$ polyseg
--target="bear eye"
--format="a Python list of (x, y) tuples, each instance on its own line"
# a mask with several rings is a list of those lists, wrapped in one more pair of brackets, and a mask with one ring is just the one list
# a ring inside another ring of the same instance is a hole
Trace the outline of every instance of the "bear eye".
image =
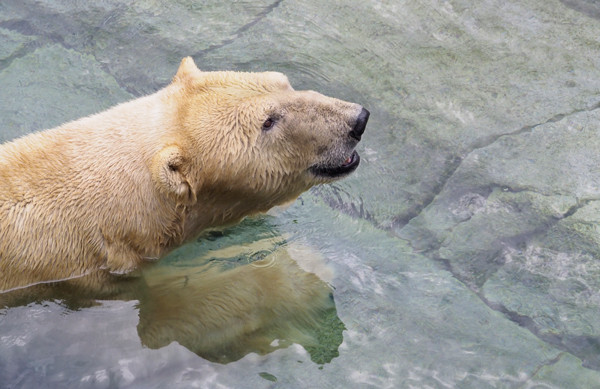
[(273, 119), (269, 118), (263, 123), (262, 129), (266, 131), (266, 130), (270, 130), (274, 125), (275, 123)]

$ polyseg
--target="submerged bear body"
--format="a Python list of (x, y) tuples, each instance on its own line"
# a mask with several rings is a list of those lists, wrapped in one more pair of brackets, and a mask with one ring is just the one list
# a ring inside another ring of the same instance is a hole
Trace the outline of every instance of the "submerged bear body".
[(104, 112), (21, 138), (0, 146), (0, 291), (38, 282), (74, 278), (102, 269), (114, 273), (129, 273), (144, 263), (154, 261), (207, 228), (234, 223), (246, 216), (266, 211), (276, 205), (291, 201), (313, 185), (329, 182), (347, 175), (357, 167), (360, 159), (354, 150), (365, 128), (369, 112), (360, 106), (324, 96), (315, 92), (293, 90), (286, 77), (278, 73), (201, 72), (190, 58), (185, 58), (172, 83), (154, 94), (119, 105)]

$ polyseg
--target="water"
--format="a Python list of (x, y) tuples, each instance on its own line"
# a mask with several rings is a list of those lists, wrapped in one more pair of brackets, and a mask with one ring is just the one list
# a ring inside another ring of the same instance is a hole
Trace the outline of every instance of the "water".
[[(244, 221), (242, 225), (208, 233), (136, 276), (108, 279), (103, 293), (91, 295), (66, 283), (42, 286), (1, 297), (11, 305), (0, 310), (0, 387), (100, 388), (223, 387), (526, 388), (596, 387), (600, 381), (599, 185), (600, 24), (596, 5), (590, 1), (476, 1), (469, 0), (298, 2), (99, 1), (95, 2), (3, 0), (0, 5), (0, 140), (4, 140), (70, 120), (154, 91), (168, 83), (182, 57), (191, 55), (202, 70), (276, 70), (286, 73), (296, 89), (312, 89), (366, 106), (372, 115), (358, 150), (363, 160), (358, 170), (344, 181), (312, 189), (286, 210)], [(238, 288), (248, 290), (248, 300), (236, 301), (230, 293)], [(275, 286), (273, 278), (290, 280)], [(210, 319), (219, 310), (220, 322)]]

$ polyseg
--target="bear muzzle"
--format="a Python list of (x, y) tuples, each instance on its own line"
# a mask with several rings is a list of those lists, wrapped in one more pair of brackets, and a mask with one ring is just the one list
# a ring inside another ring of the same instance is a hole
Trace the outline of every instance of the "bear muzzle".
[[(339, 165), (321, 164), (315, 165), (310, 168), (310, 172), (316, 176), (329, 179), (337, 179), (352, 173), (358, 166), (360, 162), (360, 157), (356, 150), (352, 149), (350, 155), (345, 159), (343, 163)], [(366, 127), (370, 114), (368, 110), (363, 107), (360, 112), (351, 130), (348, 134), (355, 142), (360, 141)]]

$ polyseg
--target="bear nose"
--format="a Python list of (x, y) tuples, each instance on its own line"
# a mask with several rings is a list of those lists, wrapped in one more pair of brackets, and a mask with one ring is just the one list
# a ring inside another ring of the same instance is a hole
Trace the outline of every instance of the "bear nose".
[(362, 109), (356, 120), (356, 122), (353, 128), (350, 132), (349, 135), (356, 140), (360, 141), (361, 137), (365, 130), (367, 122), (369, 118), (370, 113), (367, 109), (363, 108)]

